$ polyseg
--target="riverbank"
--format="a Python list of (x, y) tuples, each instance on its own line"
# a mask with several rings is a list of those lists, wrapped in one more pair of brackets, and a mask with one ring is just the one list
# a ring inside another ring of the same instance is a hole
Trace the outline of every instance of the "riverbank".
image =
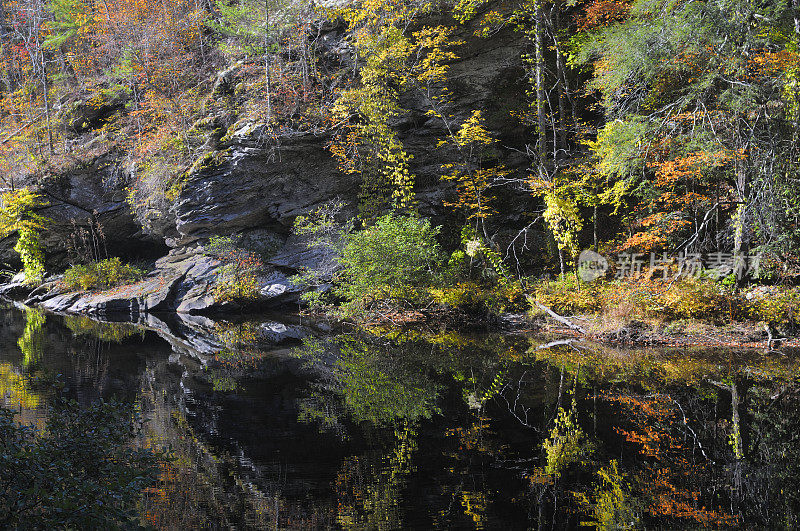
[[(511, 311), (495, 311), (458, 304), (438, 304), (422, 309), (399, 309), (388, 305), (384, 311), (376, 311), (358, 323), (365, 327), (413, 327), (430, 330), (477, 330), (515, 333), (542, 332), (570, 337), (579, 337), (605, 344), (634, 345), (739, 347), (771, 350), (800, 347), (800, 340), (796, 336), (800, 291), (795, 287), (759, 286), (737, 289), (709, 279), (686, 279), (669, 282), (647, 279), (582, 283), (570, 275), (560, 279), (537, 281), (521, 292), (528, 302), (516, 305)], [(67, 291), (57, 277), (51, 277), (39, 286), (27, 286), (19, 275), (0, 285), (0, 297), (61, 314), (83, 315), (109, 321), (139, 323), (157, 322), (153, 328), (163, 330), (162, 321), (179, 321), (193, 327), (201, 321), (199, 332), (192, 336), (208, 334), (213, 318), (225, 320), (272, 311), (294, 314), (303, 311), (299, 301), (301, 289), (293, 285), (285, 273), (275, 268), (259, 276), (258, 296), (246, 304), (215, 300), (214, 286), (221, 264), (212, 257), (190, 252), (174, 252), (156, 262), (156, 268), (140, 281), (102, 291)], [(339, 322), (326, 313), (304, 311), (311, 321)]]
[(606, 343), (668, 345), (679, 346), (729, 346), (774, 349), (784, 346), (796, 346), (800, 303), (800, 289), (792, 286), (753, 285), (741, 288), (709, 278), (663, 279), (643, 278), (582, 283), (570, 275), (557, 280), (540, 282), (532, 287), (530, 297), (533, 309), (528, 314), (529, 319), (540, 322), (545, 328), (580, 334)]
[(141, 280), (103, 290), (74, 291), (66, 288), (59, 275), (48, 276), (41, 284), (32, 286), (25, 283), (22, 272), (0, 285), (0, 297), (41, 307), (50, 311), (74, 314), (81, 314), (118, 320), (128, 316), (133, 322), (142, 314), (176, 313), (180, 314), (227, 313), (249, 310), (261, 311), (292, 306), (296, 312), (299, 308), (297, 304), (301, 290), (289, 281), (292, 269), (267, 263), (255, 280), (258, 285), (247, 304), (218, 299), (215, 295), (215, 288), (226, 264), (214, 257), (203, 253), (199, 248), (172, 249), (169, 254), (157, 260), (151, 271)]
[(787, 350), (800, 348), (800, 340), (796, 337), (777, 337), (760, 322), (736, 322), (723, 325), (719, 325), (700, 320), (687, 319), (669, 323), (651, 323), (633, 320), (621, 325), (617, 329), (593, 332), (593, 328), (601, 318), (597, 316), (570, 316), (572, 321), (588, 327), (590, 332), (582, 334), (559, 323), (542, 320), (527, 329), (529, 330), (612, 345), (679, 347), (718, 347), (762, 350), (766, 352), (781, 352)]

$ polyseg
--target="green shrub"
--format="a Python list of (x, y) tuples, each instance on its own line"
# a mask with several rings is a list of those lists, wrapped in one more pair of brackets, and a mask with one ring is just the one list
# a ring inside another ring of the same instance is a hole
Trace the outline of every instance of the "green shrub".
[(217, 301), (249, 301), (257, 299), (260, 293), (260, 282), (256, 271), (247, 266), (248, 261), (238, 261), (222, 266), (219, 271), (220, 275), (218, 282), (214, 287), (214, 296)]
[(260, 293), (259, 271), (264, 267), (259, 255), (242, 247), (240, 236), (213, 236), (205, 246), (205, 253), (225, 263), (219, 270), (219, 277), (214, 289), (214, 298), (219, 301), (247, 301), (257, 299)]
[(66, 270), (62, 281), (67, 289), (72, 290), (106, 289), (126, 283), (140, 280), (146, 274), (143, 270), (128, 264), (123, 264), (118, 257), (107, 259), (83, 265), (75, 265)]
[(143, 490), (156, 484), (160, 462), (164, 460), (163, 454), (145, 449), (137, 449), (133, 443), (138, 435), (141, 417), (133, 406), (113, 401), (100, 401), (87, 406), (59, 398), (49, 412), (46, 428), (42, 430), (21, 424), (15, 420), (13, 411), (0, 407), (0, 520), (4, 529), (138, 529), (140, 521), (135, 508)]
[(344, 315), (357, 315), (369, 307), (373, 302), (383, 299), (392, 299), (411, 302), (428, 297), (425, 288), (432, 283), (434, 270), (442, 260), (442, 254), (436, 239), (440, 229), (431, 226), (429, 221), (409, 216), (388, 216), (381, 217), (372, 227), (347, 235), (345, 244), (339, 259), (342, 269), (337, 279), (339, 283), (336, 292), (347, 301), (341, 308)]

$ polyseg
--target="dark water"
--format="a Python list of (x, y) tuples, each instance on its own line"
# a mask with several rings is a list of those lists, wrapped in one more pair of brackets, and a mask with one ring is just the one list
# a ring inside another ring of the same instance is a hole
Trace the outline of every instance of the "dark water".
[(174, 459), (162, 470), (159, 487), (148, 491), (139, 509), (145, 522), (159, 528), (323, 528), (378, 529), (414, 528), (558, 529), (584, 527), (662, 529), (716, 527), (796, 529), (800, 512), (800, 391), (797, 356), (758, 352), (619, 350), (584, 344), (541, 346), (554, 338), (402, 331), (327, 334), (294, 323), (203, 324), (217, 350), (192, 348), (192, 341), (125, 324), (105, 323), (2, 306), (0, 310), (0, 402), (17, 410), (20, 421), (43, 424), (51, 394), (40, 381), (60, 377), (67, 385), (66, 392), (84, 404), (111, 395), (136, 404), (147, 420), (138, 443), (170, 448)]

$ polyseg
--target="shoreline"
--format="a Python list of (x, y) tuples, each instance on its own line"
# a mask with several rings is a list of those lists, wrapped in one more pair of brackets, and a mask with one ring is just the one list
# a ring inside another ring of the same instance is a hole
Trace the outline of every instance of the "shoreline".
[(126, 322), (135, 324), (152, 319), (160, 320), (200, 321), (228, 320), (237, 321), (277, 313), (299, 316), (313, 322), (329, 322), (332, 326), (383, 327), (403, 328), (412, 326), (430, 329), (445, 329), (461, 332), (502, 332), (512, 334), (555, 334), (569, 338), (577, 338), (612, 346), (706, 347), (757, 349), (772, 353), (800, 347), (800, 337), (778, 337), (764, 322), (734, 321), (718, 324), (703, 319), (651, 320), (624, 319), (615, 326), (603, 325), (608, 314), (561, 316), (551, 311), (532, 316), (527, 313), (507, 313), (478, 316), (455, 309), (411, 310), (387, 312), (361, 322), (340, 320), (322, 312), (303, 311), (296, 301), (259, 301), (247, 306), (214, 303), (184, 311), (165, 303), (176, 282), (163, 282), (159, 276), (151, 276), (136, 284), (95, 292), (71, 292), (55, 289), (53, 280), (36, 287), (25, 286), (15, 281), (0, 283), (0, 300), (36, 307), (56, 314), (85, 316), (103, 322)]

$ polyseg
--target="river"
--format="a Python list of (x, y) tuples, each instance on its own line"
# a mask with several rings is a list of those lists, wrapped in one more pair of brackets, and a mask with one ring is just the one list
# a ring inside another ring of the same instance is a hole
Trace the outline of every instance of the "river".
[(325, 326), (307, 326), (290, 317), (285, 326), (274, 318), (215, 325), (212, 349), (200, 354), (147, 327), (50, 314), (5, 304), (0, 307), (0, 403), (16, 411), (18, 421), (44, 426), (53, 391), (37, 382), (56, 379), (66, 386), (63, 392), (85, 406), (102, 397), (134, 403), (146, 421), (133, 443), (168, 448), (173, 458), (162, 469), (157, 488), (149, 489), (139, 506), (142, 521), (162, 529), (300, 529), (304, 528), (387, 529), (407, 528), (564, 529), (588, 525), (624, 529), (665, 529), (706, 527), (797, 528), (800, 511), (800, 358), (796, 354), (703, 349), (624, 349), (522, 334), (458, 333), (449, 331), (379, 330), (328, 333)]

